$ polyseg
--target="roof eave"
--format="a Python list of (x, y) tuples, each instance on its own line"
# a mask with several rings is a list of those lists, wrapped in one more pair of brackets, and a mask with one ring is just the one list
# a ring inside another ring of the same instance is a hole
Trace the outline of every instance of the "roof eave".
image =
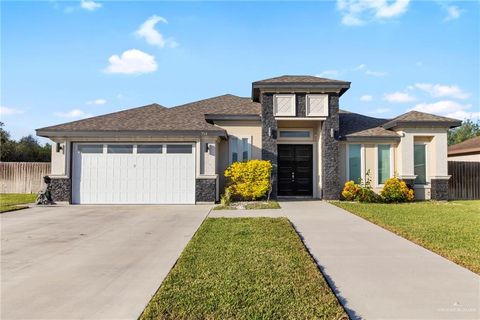
[(293, 89), (291, 90), (300, 89), (310, 90), (313, 89), (335, 89), (339, 90), (339, 96), (343, 95), (350, 87), (351, 82), (313, 82), (309, 83), (289, 82), (263, 83), (254, 82), (252, 85), (252, 101), (259, 101), (259, 92), (263, 89)]
[(108, 137), (139, 137), (178, 136), (189, 136), (193, 137), (204, 136), (213, 136), (226, 137), (226, 133), (225, 130), (159, 130), (155, 131), (129, 130), (124, 131), (120, 130), (110, 131), (74, 131), (52, 130), (47, 130), (37, 129), (36, 132), (37, 136), (46, 137), (73, 137), (71, 138), (80, 137), (97, 137), (101, 138)]
[(461, 125), (462, 121), (458, 120), (459, 121), (391, 121), (386, 123), (381, 126), (386, 129), (391, 129), (401, 127), (445, 127), (452, 128), (457, 127)]
[(397, 142), (400, 141), (401, 137), (400, 136), (396, 137), (392, 136), (345, 136), (340, 138), (341, 140), (348, 141), (356, 142), (365, 141), (393, 141)]
[(205, 114), (205, 120), (210, 121), (228, 121), (243, 120), (260, 121), (261, 119), (260, 115), (256, 114)]
[(448, 150), (448, 154), (449, 156), (458, 155), (462, 155), (475, 154), (480, 153), (480, 148), (476, 147), (478, 148), (468, 148), (456, 150)]

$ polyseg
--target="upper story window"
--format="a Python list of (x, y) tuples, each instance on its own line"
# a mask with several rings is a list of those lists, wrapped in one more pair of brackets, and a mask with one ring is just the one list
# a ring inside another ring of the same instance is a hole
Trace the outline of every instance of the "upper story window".
[(347, 144), (347, 178), (349, 181), (351, 180), (358, 184), (363, 177), (363, 159), (362, 152), (363, 154), (363, 149), (361, 144)]
[(306, 97), (306, 116), (316, 116), (327, 117), (328, 115), (328, 94), (307, 94)]
[(236, 162), (243, 161), (247, 161), (251, 159), (251, 137), (242, 137), (230, 136), (229, 141), (229, 160), (230, 164)]
[(378, 144), (377, 147), (377, 184), (382, 184), (393, 175), (393, 166), (392, 153), (392, 149), (390, 144)]
[(426, 144), (415, 144), (414, 147), (414, 174), (417, 176), (413, 184), (424, 185), (427, 183), (426, 174)]
[(274, 113), (275, 116), (295, 116), (296, 114), (295, 94), (278, 94), (274, 95), (273, 103)]

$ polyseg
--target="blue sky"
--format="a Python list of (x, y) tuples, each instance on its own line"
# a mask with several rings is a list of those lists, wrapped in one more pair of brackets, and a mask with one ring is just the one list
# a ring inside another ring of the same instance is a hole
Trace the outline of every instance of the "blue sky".
[(391, 117), (413, 109), (461, 118), (479, 118), (480, 58), (480, 4), (474, 0), (466, 2), (387, 0), (366, 1), (348, 0), (316, 2), (98, 2), (85, 0), (77, 2), (1, 2), (1, 119), (15, 139), (33, 132), (37, 128), (156, 102), (167, 107), (227, 93), (249, 97), (253, 81), (285, 74), (306, 74), (351, 81), (351, 88), (340, 100), (343, 109), (379, 117)]

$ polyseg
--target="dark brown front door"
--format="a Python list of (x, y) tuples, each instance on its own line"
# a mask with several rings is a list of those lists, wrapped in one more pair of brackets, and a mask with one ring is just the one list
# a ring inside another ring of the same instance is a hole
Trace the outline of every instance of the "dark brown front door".
[(313, 196), (313, 146), (309, 144), (303, 145), (278, 144), (278, 196)]

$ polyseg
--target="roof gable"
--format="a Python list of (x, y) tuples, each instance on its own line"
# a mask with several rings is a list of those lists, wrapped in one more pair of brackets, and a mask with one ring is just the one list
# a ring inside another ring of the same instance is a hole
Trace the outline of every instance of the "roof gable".
[(411, 111), (398, 116), (387, 122), (383, 124), (383, 127), (387, 129), (403, 126), (434, 126), (455, 127), (461, 125), (461, 121), (456, 119), (434, 115), (432, 114), (416, 111)]

